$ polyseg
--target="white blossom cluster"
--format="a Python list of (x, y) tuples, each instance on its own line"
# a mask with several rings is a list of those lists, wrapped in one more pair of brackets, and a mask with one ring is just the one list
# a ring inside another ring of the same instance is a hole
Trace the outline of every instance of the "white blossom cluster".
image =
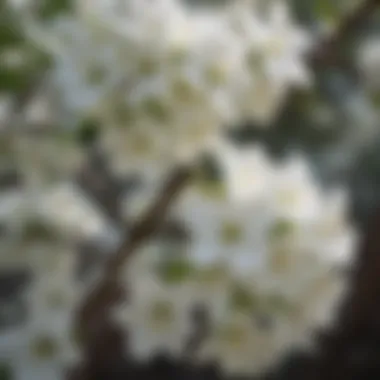
[[(186, 242), (169, 243), (153, 241), (148, 247), (142, 249), (128, 265), (124, 278), (131, 295), (131, 301), (117, 312), (117, 316), (128, 328), (132, 352), (142, 361), (162, 350), (178, 358), (186, 354), (185, 346), (194, 329), (191, 318), (194, 308), (206, 308), (210, 326), (203, 342), (193, 357), (196, 361), (217, 360), (228, 374), (252, 374), (266, 369), (294, 347), (312, 347), (312, 334), (315, 329), (333, 323), (334, 311), (346, 284), (345, 271), (351, 263), (356, 240), (355, 232), (346, 215), (346, 198), (343, 192), (336, 190), (328, 192), (318, 186), (302, 156), (295, 156), (279, 164), (272, 162), (260, 147), (238, 148), (224, 144), (217, 149), (224, 179), (220, 183), (197, 181), (184, 193), (174, 211), (175, 220), (182, 222), (189, 236)], [(144, 203), (141, 199), (148, 195), (140, 191), (134, 201), (136, 205), (135, 216)]]
[[(0, 205), (2, 226), (7, 228), (3, 233), (0, 248), (0, 267), (2, 276), (6, 273), (16, 273), (21, 270), (30, 274), (30, 281), (17, 297), (23, 306), (22, 312), (18, 307), (16, 299), (1, 300), (1, 319), (3, 324), (3, 317), (11, 323), (10, 327), (2, 328), (0, 336), (0, 363), (3, 373), (8, 367), (12, 378), (17, 380), (36, 379), (64, 379), (64, 374), (67, 367), (76, 363), (80, 358), (76, 338), (72, 332), (71, 324), (74, 310), (82, 296), (82, 284), (76, 277), (76, 267), (77, 257), (72, 232), (59, 227), (56, 223), (52, 223), (52, 215), (48, 219), (41, 210), (43, 196), (48, 194), (34, 194), (24, 189), (2, 197)], [(76, 208), (78, 218), (82, 209), (72, 202), (69, 214)], [(12, 324), (12, 319), (19, 320), (21, 313), (25, 313), (20, 323)], [(77, 221), (82, 223), (89, 220), (83, 219)], [(65, 210), (61, 208), (61, 215), (65, 214)]]
[(62, 17), (43, 27), (30, 22), (30, 34), (46, 49), (53, 53), (54, 63), (52, 79), (62, 97), (63, 104), (77, 115), (93, 118), (102, 124), (105, 143), (120, 170), (165, 167), (174, 162), (192, 159), (209, 147), (222, 130), (250, 118), (266, 124), (274, 117), (290, 88), (310, 83), (310, 78), (302, 60), (311, 41), (304, 31), (295, 24), (284, 1), (271, 1), (259, 8), (260, 1), (244, 0), (221, 2), (221, 6), (210, 8), (192, 7), (179, 0), (108, 0), (86, 1), (76, 1), (74, 15)]
[[(126, 219), (134, 221), (157, 195), (156, 180), (173, 165), (192, 162), (204, 153), (211, 153), (221, 168), (220, 182), (196, 178), (180, 197), (170, 216), (185, 229), (186, 238), (170, 241), (158, 237), (141, 248), (126, 266), (123, 279), (131, 298), (114, 315), (128, 330), (130, 350), (137, 359), (147, 360), (161, 349), (178, 358), (190, 357), (195, 363), (216, 359), (229, 374), (253, 374), (266, 369), (295, 346), (313, 347), (313, 329), (333, 323), (335, 306), (346, 285), (345, 269), (350, 266), (357, 236), (346, 215), (347, 200), (343, 191), (326, 191), (318, 185), (303, 157), (296, 156), (277, 164), (258, 146), (235, 147), (224, 140), (224, 134), (239, 123), (251, 120), (264, 125), (270, 124), (292, 87), (308, 84), (311, 80), (302, 60), (310, 44), (308, 36), (294, 23), (284, 0), (228, 0), (211, 7), (199, 7), (177, 0), (76, 0), (73, 12), (43, 25), (28, 17), (25, 21), (32, 39), (53, 55), (53, 63), (50, 82), (57, 91), (66, 114), (100, 122), (102, 142), (119, 172), (134, 170), (150, 179), (148, 188), (127, 199)], [(66, 365), (79, 357), (70, 328), (70, 321), (78, 301), (86, 291), (74, 276), (76, 259), (74, 242), (83, 238), (108, 238), (111, 232), (102, 215), (70, 184), (51, 185), (63, 171), (68, 174), (83, 158), (70, 150), (66, 161), (62, 155), (55, 161), (58, 151), (44, 150), (21, 140), (18, 150), (31, 192), (11, 194), (0, 207), (0, 218), (10, 223), (10, 237), (2, 241), (1, 269), (28, 265), (35, 275), (26, 295), (30, 315), (23, 329), (0, 337), (0, 360), (8, 360), (17, 368), (16, 379), (60, 378)], [(189, 353), (187, 344), (201, 324), (205, 327), (198, 347)], [(45, 164), (50, 180), (36, 168), (40, 162)]]
[[(73, 141), (66, 136), (21, 134), (2, 136), (0, 167), (2, 177), (9, 167), (16, 172), (19, 179), (16, 185), (0, 188), (0, 281), (1, 285), (0, 306), (0, 373), (7, 378), (5, 367), (9, 369), (11, 378), (17, 380), (64, 379), (66, 369), (80, 359), (76, 337), (72, 330), (72, 321), (75, 309), (87, 290), (87, 283), (77, 275), (80, 261), (79, 243), (90, 242), (99, 247), (99, 251), (115, 243), (115, 237), (120, 238), (103, 214), (72, 180), (72, 174), (77, 171), (83, 162), (81, 153)], [(20, 280), (21, 274), (27, 274), (28, 280)]]

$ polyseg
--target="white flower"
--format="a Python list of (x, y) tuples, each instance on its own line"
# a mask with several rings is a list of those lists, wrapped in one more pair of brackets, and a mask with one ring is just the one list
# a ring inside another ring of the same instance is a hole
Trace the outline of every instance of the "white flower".
[(213, 199), (203, 195), (200, 189), (193, 188), (183, 194), (178, 203), (178, 214), (188, 227), (192, 237), (190, 258), (198, 264), (206, 265), (221, 260), (227, 262), (239, 271), (253, 269), (262, 258), (264, 248), (263, 231), (268, 220), (258, 200), (254, 200), (249, 204), (235, 203), (227, 199)]
[(122, 321), (127, 329), (132, 354), (139, 359), (147, 360), (153, 355), (163, 351), (178, 358), (182, 354), (183, 346), (190, 330), (189, 312), (190, 306), (182, 288), (178, 289), (160, 284), (154, 279), (145, 276), (143, 281), (139, 281), (137, 286), (132, 287), (129, 304), (117, 311), (117, 319)]
[[(239, 2), (237, 7), (230, 2), (218, 8), (205, 8), (189, 7), (177, 0), (166, 0), (153, 3), (149, 1), (99, 1), (75, 1), (75, 12), (71, 17), (61, 18), (46, 27), (40, 38), (32, 27), (32, 35), (54, 54), (55, 62), (52, 73), (53, 81), (61, 91), (63, 104), (76, 115), (94, 117), (107, 129), (121, 128), (126, 131), (107, 134), (110, 153), (114, 152), (117, 162), (123, 162), (130, 166), (140, 167), (140, 162), (157, 166), (171, 166), (173, 162), (192, 160), (211, 148), (215, 139), (227, 127), (231, 127), (248, 117), (267, 121), (278, 110), (290, 86), (304, 84), (307, 77), (302, 57), (308, 44), (302, 30), (293, 24), (284, 3), (270, 4), (263, 16), (253, 3)], [(134, 152), (132, 141), (141, 138), (147, 139), (152, 147), (149, 153)], [(114, 135), (124, 135), (118, 142)]]
[(200, 355), (201, 360), (210, 359), (217, 359), (225, 372), (231, 375), (249, 375), (253, 373), (258, 374), (271, 364), (273, 364), (273, 351), (275, 351), (275, 340), (271, 337), (271, 332), (266, 331), (257, 327), (253, 316), (242, 313), (231, 313), (228, 319), (216, 326), (212, 333), (210, 338), (202, 349)]
[(271, 197), (271, 204), (275, 213), (282, 217), (288, 217), (300, 220), (304, 220), (312, 218), (320, 211), (321, 193), (310, 169), (304, 159), (300, 156), (294, 156), (278, 166), (274, 182), (272, 186)]
[(257, 199), (265, 195), (271, 182), (273, 175), (273, 164), (260, 146), (235, 147), (231, 144), (225, 142), (221, 142), (216, 145), (215, 153), (219, 158), (223, 175), (229, 196), (236, 201), (249, 201), (249, 199)]
[(71, 178), (73, 171), (77, 170), (83, 161), (83, 152), (75, 145), (73, 140), (69, 140), (64, 134), (61, 135), (52, 133), (50, 136), (45, 136), (29, 134), (19, 134), (13, 143), (12, 141), (15, 156), (15, 160), (29, 189), (36, 192), (40, 191), (41, 187), (58, 180)]
[(15, 379), (24, 380), (31, 378), (46, 378), (63, 379), (68, 366), (75, 364), (80, 358), (77, 343), (71, 329), (71, 322), (74, 310), (81, 295), (80, 286), (75, 280), (74, 264), (75, 258), (71, 252), (63, 251), (56, 247), (48, 249), (36, 248), (30, 250), (27, 265), (32, 272), (33, 278), (31, 286), (27, 288), (24, 295), (27, 306), (27, 319), (24, 325), (18, 327), (10, 334), (1, 333), (0, 338), (0, 351), (0, 357), (10, 363)]
[(13, 332), (13, 337), (7, 337), (3, 335), (0, 338), (7, 345), (5, 353), (2, 349), (0, 355), (10, 364), (12, 376), (17, 380), (42, 379), (64, 379), (66, 370), (74, 364), (76, 364), (79, 357), (77, 351), (70, 341), (67, 330), (57, 323), (53, 323), (47, 319), (43, 319), (37, 323)]
[(56, 248), (55, 252), (50, 250), (46, 246), (45, 249), (36, 247), (36, 249), (30, 252), (30, 267), (34, 274), (34, 278), (31, 285), (27, 290), (29, 307), (32, 317), (36, 319), (40, 316), (48, 316), (53, 319), (67, 318), (75, 307), (83, 291), (82, 286), (75, 277), (75, 264), (77, 259), (74, 253), (69, 250), (64, 250)]
[(313, 240), (315, 247), (319, 246), (321, 252), (324, 256), (326, 261), (331, 265), (341, 264), (346, 265), (352, 264), (352, 252), (357, 246), (359, 236), (353, 225), (349, 221), (349, 216), (348, 214), (349, 206), (347, 194), (343, 191), (335, 190), (329, 194), (323, 199), (323, 203), (320, 214), (316, 221), (311, 226), (310, 236)]
[(42, 218), (49, 221), (64, 233), (74, 237), (91, 237), (102, 236), (107, 228), (107, 223), (100, 211), (84, 196), (78, 188), (68, 183), (63, 183), (56, 186), (49, 191), (43, 192), (38, 200), (38, 210)]

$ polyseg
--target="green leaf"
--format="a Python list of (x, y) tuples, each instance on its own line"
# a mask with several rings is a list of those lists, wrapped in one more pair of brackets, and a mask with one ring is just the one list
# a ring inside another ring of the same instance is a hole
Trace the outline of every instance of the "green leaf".
[(19, 31), (11, 24), (9, 19), (5, 19), (4, 18), (0, 19), (0, 49), (13, 46), (23, 41), (23, 37)]
[(94, 144), (98, 138), (100, 133), (100, 127), (98, 122), (94, 120), (90, 119), (84, 119), (78, 127), (78, 142), (84, 146), (88, 146)]
[(290, 301), (285, 298), (286, 297), (281, 295), (275, 294), (277, 295), (272, 295), (267, 298), (264, 303), (265, 305), (265, 310), (266, 310), (271, 313), (287, 313), (293, 310), (293, 307)]
[(276, 240), (278, 239), (282, 239), (287, 237), (294, 232), (295, 227), (294, 223), (288, 220), (284, 219), (279, 219), (274, 223), (270, 229), (269, 233), (270, 239)]
[(39, 359), (51, 359), (57, 354), (59, 349), (57, 344), (53, 338), (47, 335), (42, 335), (38, 337), (32, 342), (32, 348), (31, 346), (32, 354), (32, 355)]
[(377, 91), (372, 94), (371, 95), (371, 100), (375, 108), (380, 109), (380, 90), (379, 90)]
[(229, 299), (229, 303), (230, 307), (234, 310), (245, 312), (251, 312), (256, 308), (258, 304), (258, 300), (256, 295), (252, 292), (239, 285), (236, 285), (232, 288)]
[(22, 234), (22, 240), (26, 242), (39, 241), (56, 241), (58, 237), (57, 233), (52, 227), (41, 221), (37, 220), (28, 220), (23, 227)]
[(18, 70), (0, 67), (0, 92), (19, 92), (24, 90), (28, 87), (29, 83), (29, 73), (25, 72), (26, 71), (21, 72)]
[(168, 284), (178, 284), (183, 282), (190, 278), (194, 273), (195, 269), (189, 261), (185, 259), (178, 258), (159, 264), (157, 272), (162, 281)]
[(320, 18), (324, 21), (330, 22), (334, 22), (338, 19), (340, 11), (338, 6), (337, 6), (336, 2), (329, 0), (316, 0), (314, 4), (314, 8), (316, 16)]
[(41, 7), (39, 10), (39, 15), (41, 19), (46, 20), (59, 15), (59, 14), (64, 13), (70, 10), (72, 6), (72, 1), (70, 0), (44, 0), (42, 3)]
[(146, 100), (143, 105), (143, 111), (150, 117), (155, 120), (159, 122), (164, 123), (168, 122), (170, 115), (169, 109), (168, 108), (164, 102), (158, 98), (151, 97), (151, 98), (146, 99)]

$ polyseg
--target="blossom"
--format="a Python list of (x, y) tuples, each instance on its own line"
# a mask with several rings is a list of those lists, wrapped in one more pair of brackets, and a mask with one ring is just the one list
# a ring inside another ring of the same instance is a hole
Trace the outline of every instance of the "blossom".
[[(337, 302), (346, 289), (347, 279), (343, 273), (351, 264), (357, 235), (346, 214), (347, 198), (341, 190), (328, 191), (319, 186), (304, 158), (299, 154), (279, 163), (272, 161), (259, 146), (251, 146), (239, 151), (222, 140), (216, 157), (222, 172), (221, 181), (197, 179), (181, 194), (171, 216), (185, 226), (189, 237), (170, 247), (165, 241), (153, 240), (149, 249), (137, 255), (125, 277), (128, 286), (135, 298), (128, 307), (134, 318), (123, 320), (127, 328), (135, 333), (136, 350), (143, 344), (145, 358), (160, 348), (168, 350), (177, 358), (183, 351), (191, 325), (188, 313), (192, 307), (202, 306), (206, 313), (209, 326), (203, 343), (195, 355), (195, 360), (218, 360), (225, 372), (232, 374), (249, 374), (262, 372), (282, 358), (287, 351), (295, 347), (313, 348), (313, 330), (319, 327), (333, 324)], [(142, 311), (161, 299), (170, 301), (170, 308), (176, 316), (160, 336), (142, 336), (142, 324), (151, 325)], [(183, 343), (173, 339), (174, 330)], [(147, 194), (139, 193), (142, 201)], [(239, 184), (247, 187), (240, 191)], [(261, 176), (264, 183), (258, 183)]]
[(71, 329), (71, 319), (79, 298), (81, 296), (80, 287), (74, 276), (75, 255), (71, 251), (57, 249), (53, 250), (41, 247), (35, 247), (29, 250), (27, 258), (29, 268), (32, 272), (33, 277), (32, 284), (26, 289), (24, 297), (27, 307), (27, 318), (25, 324), (13, 328), (7, 333), (0, 336), (0, 357), (9, 363), (15, 379), (24, 379), (44, 377), (62, 379), (66, 369), (78, 361), (80, 357), (76, 341)]
[(186, 287), (180, 286), (173, 287), (162, 281), (158, 275), (157, 246), (150, 245), (143, 250), (132, 265), (126, 272), (125, 281), (128, 287), (129, 297), (128, 304), (118, 307), (114, 314), (115, 318), (124, 325), (128, 333), (128, 349), (134, 358), (144, 361), (159, 353), (164, 352), (178, 358), (182, 355), (183, 343), (189, 333), (190, 326), (188, 322), (188, 318), (191, 304), (186, 296)]
[(38, 204), (37, 211), (41, 218), (46, 220), (56, 225), (57, 230), (64, 234), (65, 230), (67, 235), (75, 238), (84, 237), (95, 237), (104, 236), (109, 230), (107, 223), (100, 210), (95, 207), (85, 196), (79, 189), (69, 183), (57, 184), (52, 188), (47, 190), (40, 195), (37, 200)]
[(220, 162), (221, 170), (226, 189), (230, 197), (238, 201), (245, 201), (253, 197), (258, 199), (263, 196), (268, 189), (273, 176), (273, 164), (262, 147), (258, 145), (242, 147), (233, 145), (220, 138), (214, 148), (214, 153)]
[[(267, 6), (264, 14), (260, 13), (259, 6), (253, 2), (227, 2), (222, 6), (207, 8), (190, 7), (178, 0), (146, 1), (95, 1), (76, 1), (73, 14), (58, 19), (46, 25), (30, 22), (30, 34), (41, 46), (53, 54), (52, 81), (61, 93), (61, 99), (67, 110), (79, 117), (92, 117), (103, 125), (105, 139), (110, 156), (115, 155), (117, 162), (124, 162), (127, 166), (156, 168), (169, 166), (174, 162), (188, 162), (210, 150), (216, 138), (228, 128), (252, 118), (267, 123), (271, 120), (291, 87), (306, 84), (308, 77), (302, 58), (310, 42), (303, 30), (294, 23), (285, 4), (281, 2), (274, 2)], [(137, 141), (143, 141), (144, 151), (132, 149), (140, 145)]]

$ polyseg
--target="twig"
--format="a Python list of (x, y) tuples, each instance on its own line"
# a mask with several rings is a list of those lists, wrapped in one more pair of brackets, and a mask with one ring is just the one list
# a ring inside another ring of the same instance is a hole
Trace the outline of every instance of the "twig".
[(358, 8), (353, 10), (340, 24), (336, 30), (316, 47), (316, 49), (312, 51), (309, 57), (309, 63), (312, 68), (335, 65), (341, 63), (341, 58), (338, 53), (340, 45), (344, 42), (347, 37), (363, 25), (374, 13), (380, 5), (380, 0), (365, 0)]
[[(97, 321), (107, 317), (104, 315), (106, 311), (111, 305), (113, 299), (118, 298), (117, 294), (117, 280), (120, 268), (123, 264), (145, 240), (148, 240), (157, 230), (172, 204), (181, 190), (185, 187), (189, 180), (192, 173), (189, 168), (179, 168), (172, 176), (164, 186), (156, 201), (140, 220), (125, 233), (125, 238), (115, 255), (110, 259), (105, 268), (103, 278), (98, 285), (84, 302), (79, 309), (76, 327), (84, 340), (90, 339), (91, 332), (97, 329)], [(90, 323), (92, 319), (95, 323)]]

